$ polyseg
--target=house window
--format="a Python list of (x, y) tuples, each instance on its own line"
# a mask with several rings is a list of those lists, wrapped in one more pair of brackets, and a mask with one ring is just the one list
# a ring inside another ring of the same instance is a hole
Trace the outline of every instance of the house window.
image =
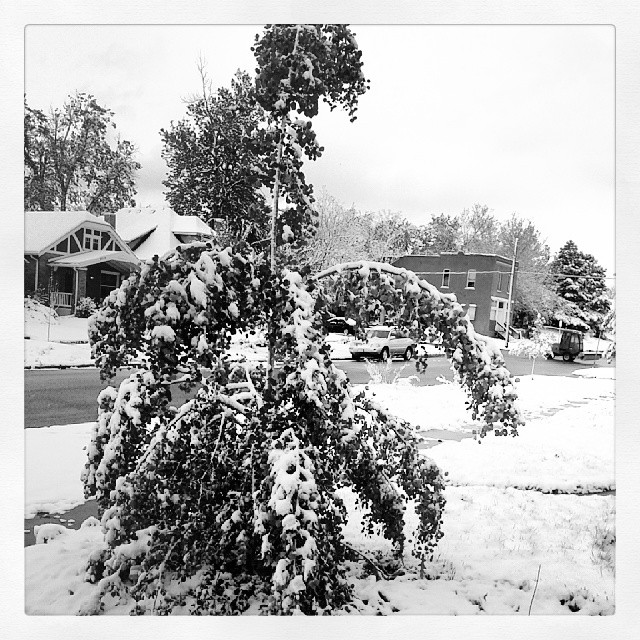
[(476, 270), (469, 270), (467, 276), (467, 281), (466, 288), (473, 289), (475, 289), (476, 277)]
[(443, 270), (442, 285), (443, 288), (447, 288), (449, 287), (450, 275), (450, 270), (448, 269)]
[(476, 317), (476, 306), (478, 306), (474, 304), (470, 304), (467, 312), (467, 316), (469, 320), (474, 321)]
[(498, 273), (497, 286), (497, 291), (501, 291), (502, 289), (502, 287), (503, 273), (501, 272)]
[(99, 250), (100, 247), (101, 233), (100, 231), (91, 229), (85, 229), (84, 236), (84, 248), (87, 250)]

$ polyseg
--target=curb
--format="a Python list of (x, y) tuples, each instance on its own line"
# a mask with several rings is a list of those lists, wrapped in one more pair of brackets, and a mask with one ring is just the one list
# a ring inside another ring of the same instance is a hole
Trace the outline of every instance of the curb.
[(96, 368), (95, 363), (83, 364), (58, 365), (54, 364), (46, 365), (25, 365), (23, 370), (30, 370), (53, 369), (65, 369), (88, 368)]

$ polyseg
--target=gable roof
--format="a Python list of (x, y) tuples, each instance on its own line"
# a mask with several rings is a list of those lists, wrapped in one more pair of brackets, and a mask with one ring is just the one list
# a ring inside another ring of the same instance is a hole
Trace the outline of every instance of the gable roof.
[(112, 227), (101, 217), (96, 216), (86, 211), (24, 211), (24, 220), (25, 242), (24, 253), (39, 253), (56, 244), (74, 230), (84, 224), (89, 223), (95, 227), (113, 231)]
[(117, 211), (115, 215), (115, 227), (118, 234), (128, 243), (133, 246), (135, 241), (141, 241), (133, 250), (137, 257), (142, 260), (148, 260), (155, 255), (162, 256), (183, 242), (178, 236), (203, 236), (209, 238), (214, 237), (215, 233), (212, 228), (196, 216), (184, 216), (180, 215), (168, 207), (141, 207), (139, 208), (124, 208)]

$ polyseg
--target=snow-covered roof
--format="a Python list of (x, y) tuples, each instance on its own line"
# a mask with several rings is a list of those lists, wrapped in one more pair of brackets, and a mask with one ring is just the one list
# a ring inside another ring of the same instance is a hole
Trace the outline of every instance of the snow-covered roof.
[(204, 235), (213, 235), (213, 230), (197, 216), (181, 216), (174, 213), (172, 232), (176, 234), (191, 235), (201, 234)]
[(131, 243), (142, 238), (141, 244), (132, 250), (140, 260), (148, 260), (155, 255), (162, 256), (182, 242), (178, 236), (200, 236), (208, 238), (214, 236), (214, 231), (197, 216), (181, 216), (168, 207), (155, 208), (151, 207), (123, 208), (115, 213), (115, 227), (117, 232), (126, 242)]
[(52, 259), (48, 262), (53, 266), (86, 267), (95, 264), (109, 262), (127, 265), (139, 265), (139, 260), (131, 253), (127, 253), (123, 251), (115, 251), (101, 250), (99, 251), (91, 251), (62, 256), (57, 258)]
[(38, 253), (55, 244), (76, 228), (86, 223), (90, 223), (94, 226), (111, 229), (110, 225), (101, 217), (96, 216), (86, 211), (25, 211), (24, 216), (25, 244), (24, 253)]

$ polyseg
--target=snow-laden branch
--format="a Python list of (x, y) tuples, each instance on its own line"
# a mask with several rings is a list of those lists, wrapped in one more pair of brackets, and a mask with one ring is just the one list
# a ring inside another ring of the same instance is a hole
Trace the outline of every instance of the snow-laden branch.
[(315, 275), (312, 279), (319, 280), (332, 275), (339, 275), (346, 271), (358, 271), (362, 276), (367, 276), (371, 270), (381, 273), (386, 273), (404, 278), (408, 282), (417, 284), (420, 288), (434, 296), (437, 300), (444, 299), (454, 299), (450, 294), (441, 294), (436, 287), (424, 280), (419, 278), (415, 273), (404, 268), (396, 267), (387, 263), (363, 260), (356, 261), (335, 265), (324, 270)]

